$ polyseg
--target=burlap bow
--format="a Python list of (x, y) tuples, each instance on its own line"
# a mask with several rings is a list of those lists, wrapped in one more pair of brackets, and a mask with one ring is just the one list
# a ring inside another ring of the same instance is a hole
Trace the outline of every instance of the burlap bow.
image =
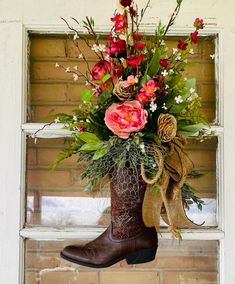
[[(141, 173), (144, 181), (148, 184), (143, 203), (143, 219), (147, 227), (155, 226), (156, 230), (160, 233), (160, 215), (168, 225), (173, 237), (181, 237), (179, 228), (196, 228), (200, 226), (194, 223), (186, 216), (182, 200), (182, 187), (186, 180), (188, 173), (192, 171), (193, 167), (193, 164), (184, 150), (186, 140), (180, 137), (175, 137), (169, 144), (169, 153), (165, 159), (156, 144), (154, 145), (155, 159), (159, 170), (154, 178), (150, 179), (146, 176), (143, 163), (141, 166)], [(152, 185), (158, 182), (159, 187), (157, 192), (152, 192)]]

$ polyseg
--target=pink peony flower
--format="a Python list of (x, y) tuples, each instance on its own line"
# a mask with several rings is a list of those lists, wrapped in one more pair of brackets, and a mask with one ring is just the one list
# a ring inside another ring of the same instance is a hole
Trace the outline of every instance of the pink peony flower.
[(132, 132), (138, 132), (143, 129), (147, 122), (147, 117), (148, 113), (141, 105), (137, 100), (132, 101), (127, 101), (121, 104), (114, 103), (106, 110), (105, 115), (105, 123), (108, 128), (115, 134), (119, 137), (125, 139), (129, 137)]
[(123, 82), (123, 86), (126, 88), (134, 85), (137, 83), (138, 83), (138, 79), (137, 75), (136, 77), (132, 75), (131, 75), (129, 76), (128, 76), (126, 81)]
[(145, 94), (149, 97), (151, 97), (155, 96), (155, 93), (158, 88), (156, 85), (155, 81), (154, 80), (150, 80), (145, 84), (143, 84), (141, 90), (140, 88), (140, 92)]

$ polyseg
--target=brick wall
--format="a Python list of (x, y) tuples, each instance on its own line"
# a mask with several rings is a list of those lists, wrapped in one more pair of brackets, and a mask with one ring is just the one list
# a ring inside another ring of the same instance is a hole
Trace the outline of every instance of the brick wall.
[[(217, 283), (217, 243), (213, 241), (194, 242), (184, 241), (179, 245), (175, 242), (161, 240), (158, 258), (151, 263), (135, 266), (127, 266), (124, 261), (109, 269), (103, 270), (88, 270), (81, 267), (72, 266), (60, 258), (58, 252), (65, 244), (61, 242), (47, 242), (27, 241), (26, 267), (26, 284), (65, 284), (69, 283), (100, 284), (118, 283), (138, 284), (142, 283), (171, 284), (202, 284)], [(72, 67), (78, 64), (82, 69), (87, 67), (77, 58), (78, 53), (70, 40), (63, 36), (31, 35), (30, 69), (30, 91), (28, 97), (28, 122), (42, 122), (50, 121), (50, 115), (59, 112), (71, 112), (80, 102), (80, 92), (83, 87), (84, 82), (73, 83), (72, 76), (54, 67), (56, 62)], [(28, 200), (27, 225), (44, 225), (43, 216), (49, 214), (43, 206), (43, 198), (50, 197), (76, 197), (93, 199), (108, 196), (108, 185), (105, 183), (103, 192), (87, 193), (83, 191), (85, 183), (79, 180), (79, 175), (81, 168), (76, 166), (76, 157), (72, 157), (61, 163), (55, 172), (50, 172), (50, 166), (59, 150), (67, 146), (68, 139), (41, 139), (35, 144), (33, 139), (28, 138), (27, 145), (27, 194)], [(211, 122), (215, 119), (215, 106), (216, 102), (215, 93), (214, 64), (210, 57), (214, 52), (214, 40), (210, 38), (202, 38), (195, 50), (195, 54), (192, 58), (193, 65), (189, 67), (185, 76), (197, 78), (197, 91), (202, 97), (202, 107)], [(188, 152), (195, 164), (196, 169), (203, 171), (205, 175), (198, 179), (194, 179), (189, 181), (193, 186), (199, 189), (199, 195), (203, 197), (216, 198), (216, 158), (217, 138), (201, 143), (191, 139), (188, 146)], [(68, 220), (68, 208), (57, 221), (52, 221), (51, 225), (74, 225), (73, 220)], [(107, 225), (109, 221), (109, 211), (104, 211), (96, 225)], [(94, 58), (83, 44), (81, 47), (87, 54), (90, 64), (94, 64)], [(172, 47), (176, 45), (176, 39), (168, 40), (168, 45)]]
[(29, 240), (26, 244), (26, 284), (112, 284), (205, 284), (217, 284), (217, 271), (218, 243), (215, 241), (184, 241), (180, 243), (177, 241), (160, 241), (157, 256), (155, 260), (145, 264), (131, 265), (127, 265), (124, 260), (107, 269), (93, 269), (84, 267), (70, 263), (60, 258), (59, 253), (63, 246), (73, 243), (79, 243), (75, 241), (66, 242), (53, 241), (55, 242), (39, 241), (33, 241)]

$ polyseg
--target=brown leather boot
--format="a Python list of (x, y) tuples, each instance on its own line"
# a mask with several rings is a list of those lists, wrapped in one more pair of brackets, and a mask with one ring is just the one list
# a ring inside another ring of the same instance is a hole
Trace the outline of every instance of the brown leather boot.
[(121, 260), (126, 259), (128, 264), (134, 264), (147, 262), (153, 260), (155, 256), (158, 244), (157, 234), (154, 228), (147, 228), (144, 224), (142, 218), (142, 206), (146, 185), (139, 172), (130, 169), (126, 167), (127, 168), (119, 169), (115, 168), (110, 175), (111, 205), (111, 223), (107, 230), (96, 239), (82, 246), (77, 246), (73, 245), (65, 247), (61, 253), (62, 257), (67, 260), (81, 265), (96, 268), (102, 268), (110, 266)]

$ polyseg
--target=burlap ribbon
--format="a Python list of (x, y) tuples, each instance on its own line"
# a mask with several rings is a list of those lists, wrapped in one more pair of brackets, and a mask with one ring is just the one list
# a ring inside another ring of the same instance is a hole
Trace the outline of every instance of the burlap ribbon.
[[(188, 173), (192, 171), (193, 167), (193, 164), (184, 150), (186, 141), (180, 137), (175, 137), (169, 144), (169, 153), (165, 159), (156, 144), (154, 145), (155, 159), (159, 169), (156, 175), (152, 180), (148, 178), (145, 173), (144, 165), (141, 165), (141, 173), (144, 180), (147, 184), (147, 188), (144, 199), (143, 206), (143, 219), (147, 227), (155, 226), (156, 230), (160, 233), (160, 215), (168, 225), (173, 237), (180, 238), (180, 228), (196, 228), (200, 226), (194, 223), (186, 216), (182, 200), (182, 187), (186, 180)], [(154, 183), (158, 183), (158, 192), (152, 192), (152, 188)]]

